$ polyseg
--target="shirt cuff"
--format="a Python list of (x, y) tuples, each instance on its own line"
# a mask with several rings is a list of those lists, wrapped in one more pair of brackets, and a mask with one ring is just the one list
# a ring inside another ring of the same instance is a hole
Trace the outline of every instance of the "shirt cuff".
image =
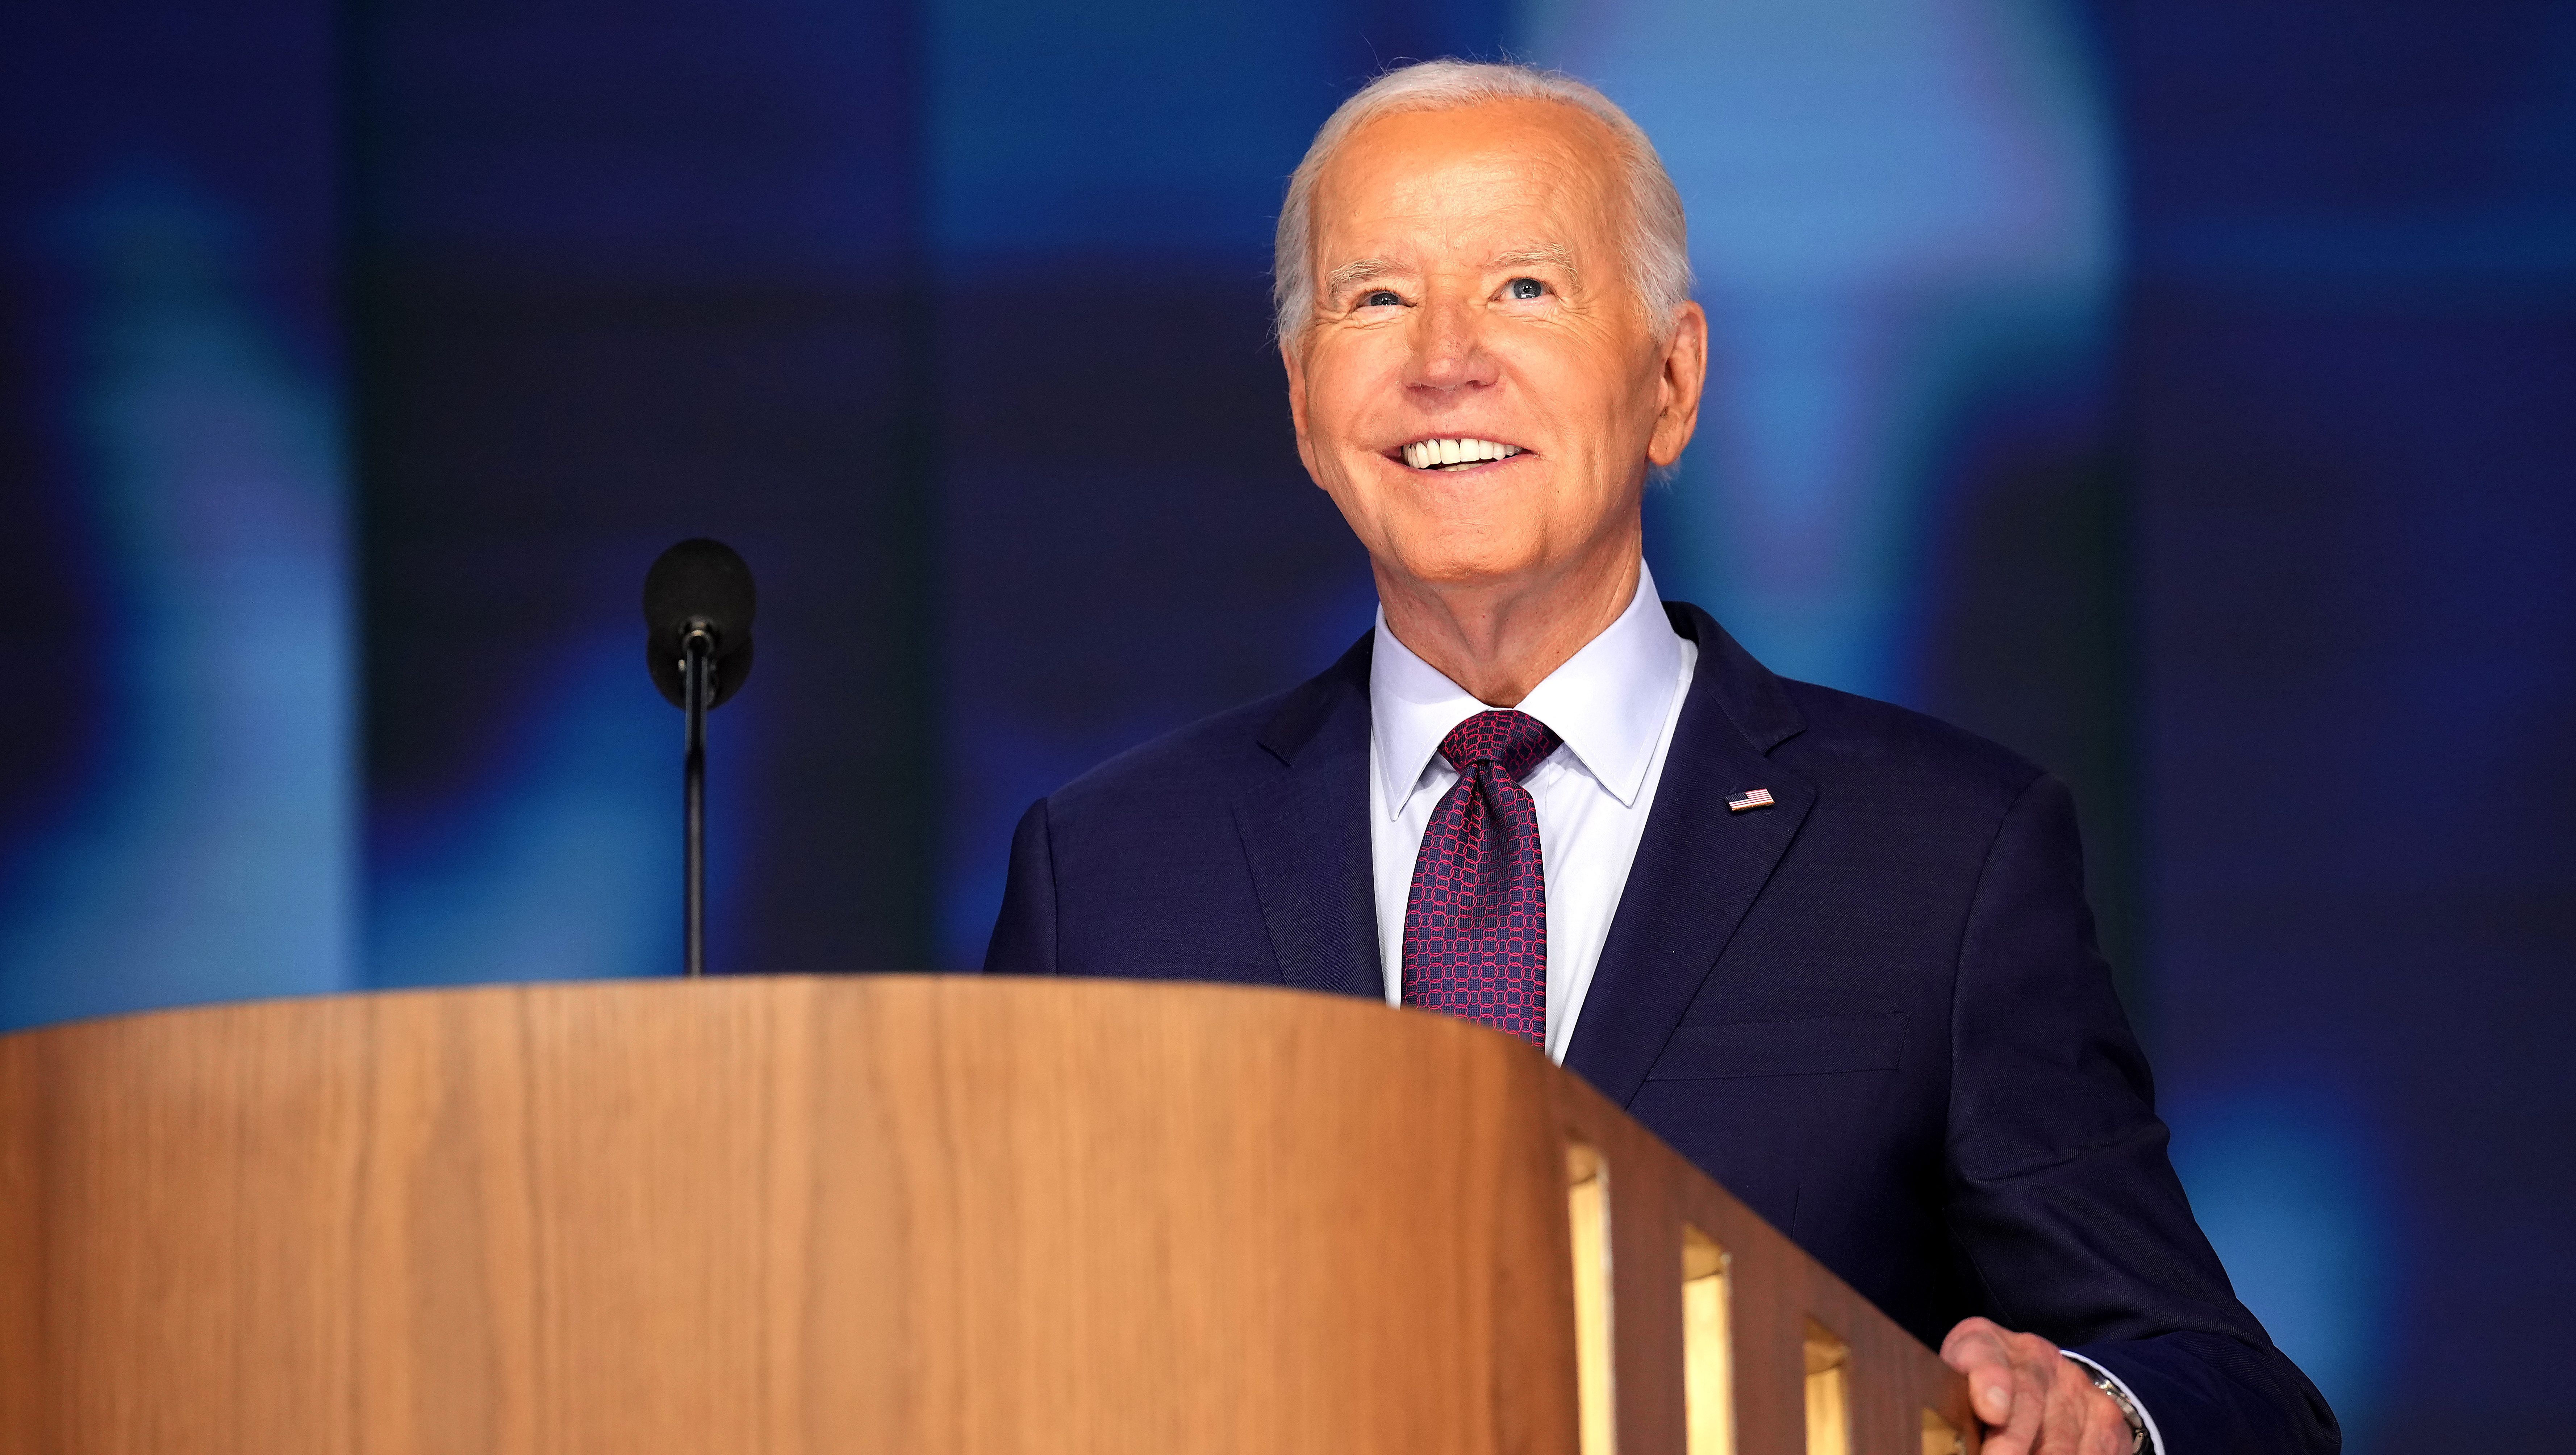
[(2095, 1361), (2070, 1350), (2060, 1350), (2064, 1356), (2098, 1373), (2116, 1387), (2138, 1413), (2145, 1426), (2148, 1440), (2148, 1450), (2154, 1455), (2165, 1455), (2165, 1448), (2152, 1413), (2116, 1373)]

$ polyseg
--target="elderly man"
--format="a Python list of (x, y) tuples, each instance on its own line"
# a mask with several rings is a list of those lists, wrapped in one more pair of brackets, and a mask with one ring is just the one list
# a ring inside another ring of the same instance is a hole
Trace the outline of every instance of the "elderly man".
[(1447, 1012), (1524, 1036), (1597, 1085), (1965, 1372), (1992, 1454), (2332, 1450), (2339, 1440), (2325, 1404), (2235, 1298), (2168, 1165), (2145, 1066), (2094, 945), (2069, 794), (2011, 753), (1902, 709), (1773, 676), (1696, 607), (1658, 601), (1642, 560), (1641, 492), (1693, 435), (1706, 358), (1677, 195), (1643, 132), (1591, 87), (1518, 67), (1439, 62), (1389, 73), (1328, 119), (1292, 180), (1277, 239), (1278, 331), (1301, 458), (1369, 551), (1382, 608), (1374, 631), (1316, 679), (1121, 756), (1033, 806), (1019, 827), (988, 971), (1281, 982)]

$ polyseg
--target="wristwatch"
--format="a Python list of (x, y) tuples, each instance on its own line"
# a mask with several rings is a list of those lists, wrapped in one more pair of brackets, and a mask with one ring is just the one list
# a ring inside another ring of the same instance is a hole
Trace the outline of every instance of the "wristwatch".
[(2123, 1389), (2107, 1373), (2087, 1362), (2078, 1360), (2078, 1364), (2094, 1386), (2110, 1397), (2118, 1407), (2132, 1437), (2129, 1455), (2145, 1455), (2151, 1447), (2146, 1423), (2136, 1405)]

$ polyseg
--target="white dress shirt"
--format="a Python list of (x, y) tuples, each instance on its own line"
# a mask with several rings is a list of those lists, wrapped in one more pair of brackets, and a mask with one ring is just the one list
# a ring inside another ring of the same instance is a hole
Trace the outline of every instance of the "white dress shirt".
[[(1674, 632), (1642, 562), (1637, 591), (1622, 615), (1539, 684), (1517, 707), (1553, 729), (1563, 743), (1521, 781), (1534, 800), (1539, 825), (1546, 905), (1547, 1053), (1562, 1062), (1642, 834), (1696, 660), (1697, 646)], [(1378, 927), (1387, 1001), (1401, 1003), (1403, 937), (1410, 887), (1429, 815), (1459, 776), (1437, 748), (1456, 724), (1489, 708), (1422, 660), (1392, 635), (1381, 609), (1377, 618), (1370, 679), (1371, 731), (1370, 818)]]

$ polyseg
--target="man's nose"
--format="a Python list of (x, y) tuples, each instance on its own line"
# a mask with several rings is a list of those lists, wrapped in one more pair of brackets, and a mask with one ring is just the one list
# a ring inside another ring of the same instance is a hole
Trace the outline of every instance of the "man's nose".
[(1484, 345), (1478, 311), (1464, 299), (1434, 299), (1417, 308), (1414, 324), (1413, 354), (1407, 383), (1413, 387), (1450, 391), (1489, 385), (1496, 379), (1495, 359)]

